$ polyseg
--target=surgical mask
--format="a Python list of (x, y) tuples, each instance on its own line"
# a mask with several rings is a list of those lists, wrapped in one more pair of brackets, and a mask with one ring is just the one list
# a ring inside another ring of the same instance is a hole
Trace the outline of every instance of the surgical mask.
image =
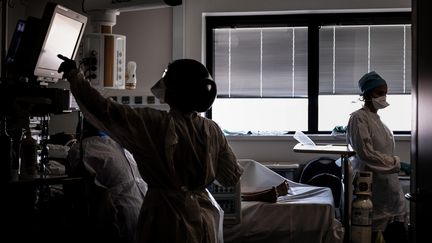
[(389, 106), (389, 104), (386, 100), (386, 96), (379, 96), (381, 97), (373, 98), (372, 99), (372, 103), (374, 107), (378, 110), (378, 109), (382, 109), (388, 106)]

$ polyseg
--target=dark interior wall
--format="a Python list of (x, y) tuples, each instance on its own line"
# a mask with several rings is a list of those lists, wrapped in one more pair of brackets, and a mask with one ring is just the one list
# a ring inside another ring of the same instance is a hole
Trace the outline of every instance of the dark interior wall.
[(432, 8), (432, 2), (428, 1), (412, 0), (413, 14), (413, 90), (413, 103), (414, 107), (413, 112), (412, 147), (411, 154), (412, 160), (413, 174), (411, 180), (411, 196), (415, 203), (411, 203), (411, 220), (413, 229), (412, 236), (412, 242), (421, 242), (420, 239), (425, 239), (430, 237), (429, 224), (432, 214), (432, 210), (430, 206), (432, 202), (432, 184), (430, 181), (430, 176), (432, 172), (432, 152), (431, 148), (432, 140), (432, 126), (429, 125), (432, 120), (432, 114), (429, 109), (432, 103), (432, 71), (431, 67), (432, 63), (432, 33), (430, 30), (430, 24), (432, 21), (432, 15), (429, 13)]

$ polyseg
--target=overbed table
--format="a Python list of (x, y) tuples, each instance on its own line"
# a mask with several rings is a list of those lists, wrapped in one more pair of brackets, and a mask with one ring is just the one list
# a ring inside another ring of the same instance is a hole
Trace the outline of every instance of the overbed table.
[(328, 144), (306, 145), (299, 143), (293, 147), (293, 151), (301, 153), (308, 153), (331, 154), (337, 154), (341, 156), (342, 165), (342, 169), (344, 189), (344, 198), (343, 213), (342, 218), (345, 229), (344, 242), (349, 243), (351, 238), (350, 215), (350, 189), (351, 183), (349, 177), (349, 165), (348, 158), (356, 153), (348, 144)]

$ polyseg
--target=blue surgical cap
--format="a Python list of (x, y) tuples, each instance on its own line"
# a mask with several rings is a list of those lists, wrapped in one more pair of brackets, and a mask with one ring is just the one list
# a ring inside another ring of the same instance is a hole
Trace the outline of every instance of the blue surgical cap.
[(379, 75), (374, 71), (372, 71), (362, 76), (364, 77), (362, 77), (359, 81), (359, 87), (362, 93), (364, 93), (377, 87), (382, 85), (386, 85), (387, 84), (385, 80)]

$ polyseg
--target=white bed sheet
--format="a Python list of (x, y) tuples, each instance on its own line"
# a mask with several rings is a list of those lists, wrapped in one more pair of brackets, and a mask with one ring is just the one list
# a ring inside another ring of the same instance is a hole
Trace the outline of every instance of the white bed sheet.
[(273, 203), (253, 201), (241, 201), (241, 223), (234, 225), (224, 225), (224, 237), (225, 243), (236, 242), (234, 243), (247, 242), (268, 242), (276, 243), (280, 242), (317, 243), (332, 243), (343, 242), (344, 229), (341, 223), (335, 218), (333, 198), (330, 188), (311, 186), (294, 182), (287, 179), (272, 171), (258, 162), (251, 160), (238, 160), (244, 170), (241, 180), (241, 192), (249, 192), (265, 190), (277, 185), (287, 180), (289, 184), (289, 194), (285, 196), (279, 197), (277, 202)]

